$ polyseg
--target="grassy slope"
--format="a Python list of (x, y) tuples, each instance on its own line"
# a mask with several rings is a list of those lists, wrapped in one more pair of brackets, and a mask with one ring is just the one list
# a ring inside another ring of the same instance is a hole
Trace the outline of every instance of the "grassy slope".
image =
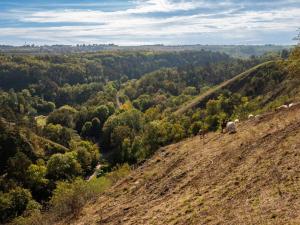
[[(52, 141), (46, 138), (39, 136), (32, 132), (26, 129), (24, 129), (19, 132), (21, 132), (21, 136), (23, 139), (28, 141), (28, 143), (33, 147), (31, 147), (36, 157), (41, 158), (47, 158), (51, 155), (58, 152), (62, 153), (70, 151), (70, 150), (62, 145)], [(51, 149), (53, 149), (57, 152), (52, 152), (48, 150)]]
[(238, 126), (238, 133), (233, 135), (216, 133), (209, 133), (205, 140), (205, 144), (197, 137), (160, 149), (151, 159), (130, 174), (130, 176), (116, 184), (112, 189), (95, 201), (87, 205), (76, 220), (66, 220), (61, 224), (163, 224), (252, 224), (300, 224), (300, 179), (299, 175), (300, 167), (300, 105), (290, 110), (267, 114), (259, 121), (243, 121)]
[(206, 92), (196, 97), (192, 100), (190, 102), (186, 103), (182, 106), (176, 111), (174, 113), (175, 115), (179, 115), (183, 114), (188, 111), (188, 110), (193, 108), (200, 104), (200, 103), (206, 99), (210, 99), (208, 98), (213, 95), (217, 92), (236, 82), (237, 81), (247, 77), (248, 76), (252, 74), (252, 72), (253, 72), (261, 68), (262, 67), (272, 63), (274, 63), (274, 61), (269, 61), (264, 63), (263, 63), (256, 66), (226, 81), (215, 87), (210, 89)]

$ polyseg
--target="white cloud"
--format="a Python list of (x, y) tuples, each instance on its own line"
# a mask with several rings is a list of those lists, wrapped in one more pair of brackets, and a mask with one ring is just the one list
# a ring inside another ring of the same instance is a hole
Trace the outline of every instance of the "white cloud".
[(99, 22), (108, 20), (119, 19), (128, 19), (133, 16), (143, 14), (161, 12), (167, 13), (165, 12), (185, 11), (190, 10), (196, 8), (198, 4), (194, 2), (187, 2), (183, 1), (177, 2), (173, 2), (169, 0), (141, 0), (135, 1), (136, 7), (132, 8), (121, 11), (109, 12), (98, 11), (88, 10), (61, 10), (49, 11), (33, 12), (30, 14), (26, 13), (18, 19), (22, 20), (20, 21), (41, 23), (50, 22)]
[(144, 1), (140, 0), (135, 2), (139, 5), (134, 9), (127, 10), (128, 13), (142, 13), (161, 12), (170, 12), (180, 10), (189, 10), (195, 8), (198, 4), (194, 2), (188, 2), (184, 1), (176, 2), (176, 3), (169, 0), (148, 0)]
[[(172, 36), (188, 38), (188, 35), (193, 35), (214, 34), (223, 39), (229, 39), (230, 33), (232, 39), (239, 39), (248, 38), (250, 33), (265, 32), (273, 32), (277, 30), (279, 32), (292, 32), (299, 26), (300, 16), (300, 7), (284, 8), (277, 8), (263, 11), (239, 10), (244, 7), (240, 5), (235, 5), (230, 1), (224, 1), (220, 4), (204, 1), (145, 0), (134, 1), (134, 6), (128, 9), (108, 12), (97, 10), (76, 10), (72, 9), (58, 10), (52, 10), (35, 12), (27, 11), (19, 11), (11, 12), (22, 22), (28, 22), (33, 23), (33, 27), (21, 28), (0, 28), (0, 36), (21, 36), (30, 40), (40, 40), (55, 41), (63, 43), (70, 42), (92, 42), (97, 43), (114, 41), (118, 44), (131, 43), (150, 43), (152, 38), (152, 43), (158, 43), (158, 40), (165, 40), (172, 41)], [(74, 26), (63, 25), (66, 23), (87, 23)], [(45, 23), (58, 23), (62, 25), (54, 26), (43, 24)], [(160, 13), (165, 16), (155, 16), (151, 13)], [(34, 24), (42, 24), (44, 27), (35, 27)], [(180, 40), (174, 39), (173, 44)], [(213, 9), (205, 11), (204, 8)]]

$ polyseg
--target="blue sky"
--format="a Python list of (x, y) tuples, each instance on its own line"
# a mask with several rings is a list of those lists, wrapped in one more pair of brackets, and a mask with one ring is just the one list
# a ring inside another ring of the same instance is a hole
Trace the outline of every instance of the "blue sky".
[(300, 0), (175, 0), (42, 0), (0, 0), (0, 44), (21, 45), (25, 43), (42, 45), (47, 44), (105, 44), (112, 43), (120, 45), (134, 45), (157, 44), (175, 45), (190, 44), (294, 44), (293, 38), (296, 34), (297, 29), (300, 25)]

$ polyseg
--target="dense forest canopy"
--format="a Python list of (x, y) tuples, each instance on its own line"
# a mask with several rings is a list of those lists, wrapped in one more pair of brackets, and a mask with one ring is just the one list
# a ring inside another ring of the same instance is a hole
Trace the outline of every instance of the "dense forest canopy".
[[(88, 179), (100, 164), (103, 168), (96, 171), (98, 176), (103, 177), (117, 165), (124, 164), (134, 165), (142, 162), (160, 147), (169, 144), (198, 133), (200, 129), (215, 131), (219, 129), (223, 120), (246, 117), (247, 113), (267, 107), (272, 108), (287, 100), (297, 92), (299, 69), (299, 47), (291, 52), (288, 51), (243, 59), (233, 58), (223, 53), (204, 51), (157, 52), (149, 51), (122, 51), (58, 55), (16, 55), (0, 54), (0, 212), (0, 222), (12, 221), (16, 217), (25, 218), (60, 201), (60, 196), (72, 181), (77, 185), (86, 185), (77, 179)], [(250, 68), (272, 59), (272, 63), (255, 72), (247, 79), (228, 90), (223, 90), (205, 104), (204, 108), (190, 109), (186, 115), (177, 116), (171, 113), (200, 94)], [(272, 90), (275, 85), (279, 87), (281, 92), (276, 93)]]

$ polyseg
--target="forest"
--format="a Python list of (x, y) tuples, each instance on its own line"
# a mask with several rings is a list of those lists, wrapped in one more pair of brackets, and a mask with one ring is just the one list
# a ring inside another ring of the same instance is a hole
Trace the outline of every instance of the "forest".
[[(65, 209), (57, 208), (77, 194), (74, 190), (85, 190), (87, 199), (95, 193), (109, 187), (117, 179), (125, 174), (131, 168), (142, 163), (161, 147), (198, 134), (199, 130), (216, 131), (220, 130), (222, 121), (237, 118), (244, 118), (250, 113), (272, 109), (295, 98), (299, 86), (300, 62), (300, 52), (299, 47), (292, 50), (287, 50), (246, 58), (234, 58), (224, 53), (203, 50), (197, 51), (164, 52), (150, 51), (107, 51), (91, 53), (58, 54), (54, 55), (44, 54), (38, 55), (26, 54), (18, 55), (2, 53), (0, 57), (0, 223), (23, 224), (34, 224), (31, 217), (40, 218), (41, 214), (52, 210), (61, 211), (55, 216), (64, 216), (64, 213), (74, 213), (81, 206), (81, 202), (73, 202)], [(192, 108), (183, 114), (177, 115), (173, 113), (186, 103), (215, 86), (247, 70), (264, 62), (272, 62), (253, 72), (250, 78), (216, 94), (215, 98), (208, 100), (202, 108)], [(98, 179), (88, 182), (93, 173)], [(276, 93), (274, 86), (278, 87)]]

